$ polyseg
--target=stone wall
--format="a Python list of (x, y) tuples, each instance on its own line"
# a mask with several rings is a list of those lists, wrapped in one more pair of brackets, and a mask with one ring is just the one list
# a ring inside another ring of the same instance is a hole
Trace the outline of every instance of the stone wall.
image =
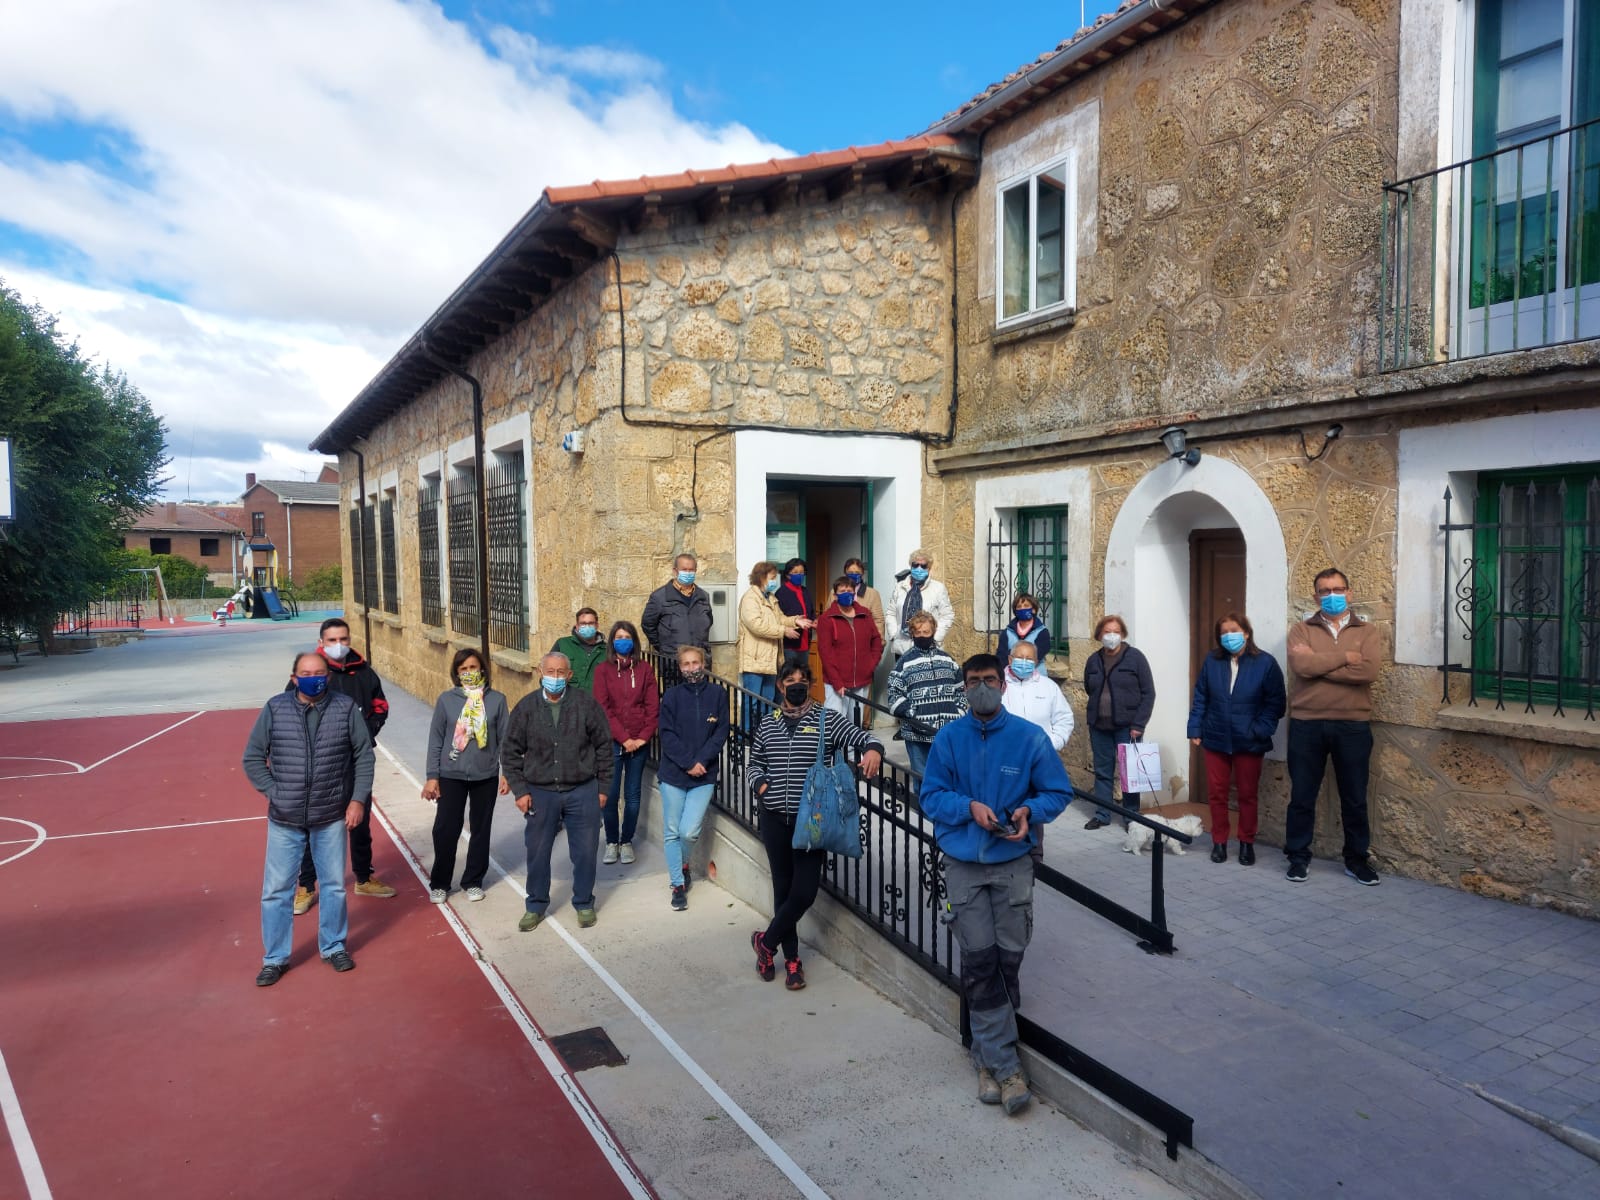
[[(736, 210), (704, 224), (679, 211), (660, 217), (620, 242), (621, 308), (611, 262), (602, 259), (469, 364), (483, 384), (486, 428), (525, 412), (531, 427), (533, 593), (530, 597), (530, 656), (495, 650), (499, 685), (515, 698), (528, 690), (538, 653), (569, 630), (573, 612), (584, 603), (600, 609), (603, 621), (638, 618), (649, 592), (669, 578), (673, 553), (694, 551), (704, 578), (740, 582), (751, 564), (734, 562), (733, 449), (721, 430), (769, 425), (789, 431), (942, 432), (950, 392), (948, 203), (931, 188), (913, 197), (872, 186), (831, 201), (819, 190), (778, 211)], [(451, 379), (437, 386), (373, 432), (364, 448), (369, 489), (388, 471), (398, 473), (401, 615), (371, 614), (376, 662), (405, 686), (425, 695), (444, 687), (449, 653), (473, 640), (421, 627), (416, 505), (420, 458), (471, 437), (470, 397), (465, 384)], [(342, 462), (346, 506), (354, 501), (356, 463), (348, 453)], [(584, 430), (586, 452), (572, 455), (559, 448), (563, 433)], [(807, 464), (783, 464), (803, 477)]]
[[(959, 212), (962, 435), (967, 444), (1006, 443), (1061, 426), (1137, 423), (1237, 406), (1357, 374), (1374, 333), (1381, 181), (1393, 171), (1399, 0), (1229, 0), (1085, 77), (985, 135), (983, 174)], [(1099, 109), (1097, 222), (1080, 232), (1075, 323), (996, 339), (993, 268), (996, 167), (1012, 144), (1048, 144), (1047, 132), (1094, 104)]]

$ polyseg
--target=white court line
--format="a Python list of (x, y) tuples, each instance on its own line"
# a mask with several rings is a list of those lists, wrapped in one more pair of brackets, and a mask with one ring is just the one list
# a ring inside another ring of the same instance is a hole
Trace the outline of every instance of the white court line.
[[(139, 827), (107, 831), (97, 831), (46, 836), (36, 840), (35, 844), (44, 841), (53, 841), (192, 828), (215, 825), (263, 821), (267, 819), (265, 815), (258, 816), (177, 823), (157, 826)], [(0, 846), (20, 844), (24, 839), (0, 842)], [(0, 818), (0, 820), (18, 820), (15, 818)], [(0, 865), (4, 865), (8, 860), (0, 860)], [(43, 834), (42, 828), (33, 826)]]
[[(828, 1194), (758, 1125), (589, 952), (554, 918), (547, 917), (540, 925), (553, 928), (576, 954), (637, 1018), (658, 1042), (736, 1123), (808, 1200), (829, 1200)], [(420, 791), (422, 785), (387, 747), (380, 744), (378, 748), (407, 780)], [(527, 892), (491, 854), (490, 864), (525, 901)], [(419, 864), (406, 846), (405, 852), (425, 887), (429, 884)], [(385, 820), (385, 827), (398, 844), (405, 846)]]
[(12, 845), (25, 844), (26, 848), (0, 860), (0, 867), (27, 855), (41, 846), (47, 838), (47, 833), (44, 827), (25, 819), (0, 816), (0, 820), (12, 822), (27, 826), (34, 830), (36, 835), (33, 839), (22, 839), (4, 842), (0, 842), (0, 845)]
[(44, 1174), (43, 1168), (22, 1113), (20, 1103), (2, 1054), (0, 1054), (0, 1112), (3, 1112), (6, 1128), (27, 1188), (28, 1200), (51, 1200), (52, 1195)]
[[(456, 913), (446, 904), (437, 907), (492, 987), (596, 1143), (631, 1196), (644, 1200), (650, 1200), (653, 1194), (589, 1098), (547, 1042), (543, 1034), (499, 972), (489, 962)], [(375, 802), (371, 812), (401, 852), (424, 888), (428, 888), (428, 878), (420, 862)], [(411, 779), (410, 773), (396, 761), (396, 766)]]
[[(206, 709), (193, 713), (169, 726), (86, 766), (78, 764), (70, 760), (47, 758), (34, 758), (20, 759), (22, 761), (55, 762), (73, 766), (75, 770), (71, 772), (46, 772), (24, 775), (0, 776), (0, 782), (64, 776), (74, 774), (85, 774), (104, 764), (169, 732), (205, 714)], [(10, 759), (0, 756), (0, 761), (19, 761), (19, 759)]]

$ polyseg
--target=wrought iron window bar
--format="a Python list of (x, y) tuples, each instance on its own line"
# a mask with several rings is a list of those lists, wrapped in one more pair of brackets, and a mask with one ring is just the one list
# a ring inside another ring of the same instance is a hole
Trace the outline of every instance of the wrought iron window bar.
[(418, 551), (422, 620), (424, 624), (439, 627), (444, 625), (444, 614), (441, 583), (441, 560), (439, 530), (439, 493), (437, 487), (431, 486), (419, 490), (417, 515), (419, 544)]
[(398, 614), (400, 610), (394, 503), (393, 499), (385, 498), (379, 504), (379, 520), (382, 554), (382, 607), (387, 613)]
[(520, 458), (502, 465), (488, 468), (486, 485), (489, 574), (490, 642), (513, 650), (524, 651), (528, 648), (528, 616), (526, 598), (526, 568), (525, 479)]
[(476, 499), (476, 481), (469, 475), (459, 475), (449, 480), (447, 488), (448, 576), (449, 580), (451, 625), (457, 633), (470, 637), (479, 635), (481, 627), (477, 601), (478, 585)]

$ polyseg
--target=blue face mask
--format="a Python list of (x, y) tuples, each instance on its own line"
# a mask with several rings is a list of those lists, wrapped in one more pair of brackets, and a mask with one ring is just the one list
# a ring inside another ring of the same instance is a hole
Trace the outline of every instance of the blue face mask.
[(296, 687), (300, 694), (308, 698), (314, 699), (321, 696), (325, 693), (328, 682), (328, 676), (324, 675), (296, 677), (294, 681)]
[(544, 675), (541, 679), (542, 688), (549, 695), (558, 696), (563, 693), (567, 685), (567, 681), (564, 677)]
[(1034, 610), (1031, 608), (1020, 608), (1015, 611), (1015, 616), (1018, 621), (1031, 621), (1034, 616)]
[(1221, 634), (1220, 642), (1224, 650), (1231, 654), (1238, 654), (1245, 648), (1246, 638), (1242, 632), (1232, 631)]
[(802, 589), (805, 587), (806, 577), (805, 573), (796, 573), (788, 576), (789, 583), (794, 587)]
[(1026, 680), (1034, 674), (1037, 664), (1031, 660), (1014, 658), (1009, 662), (1012, 673), (1020, 680)]
[(684, 586), (689, 586), (694, 584), (697, 574), (693, 571), (679, 571), (677, 574), (677, 581)]
[(634, 643), (632, 639), (625, 637), (618, 637), (613, 640), (613, 648), (620, 655), (625, 656), (631, 654), (634, 648)]
[(916, 582), (920, 583), (924, 582), (928, 579), (930, 572), (928, 567), (912, 567), (910, 570), (910, 575)]
[(851, 583), (859, 588), (863, 581), (864, 576), (858, 572), (847, 572), (846, 577)]
[(836, 600), (840, 607), (845, 608), (851, 607), (854, 603), (856, 597), (854, 592), (848, 591), (843, 591), (836, 594)]
[(589, 624), (578, 625), (576, 631), (579, 638), (585, 641), (593, 640), (597, 634), (597, 626)]
[(780, 581), (775, 578), (768, 581), (765, 585), (765, 590), (767, 594), (775, 594), (779, 589), (781, 585)]
[(1319, 597), (1319, 605), (1321, 610), (1325, 615), (1335, 617), (1342, 615), (1348, 610), (1348, 597), (1343, 594), (1330, 594)]

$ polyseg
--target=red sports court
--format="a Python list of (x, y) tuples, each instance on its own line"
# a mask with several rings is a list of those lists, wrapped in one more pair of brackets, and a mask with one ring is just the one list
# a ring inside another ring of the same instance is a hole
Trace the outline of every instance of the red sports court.
[[(238, 761), (255, 710), (0, 724), (0, 943), (4, 948), (0, 993), (0, 1095), (10, 1152), (0, 1155), (0, 1197), (445, 1196), (472, 1193), (601, 1197), (652, 1195), (576, 1082), (492, 968), (475, 960), (464, 933), (416, 887), (387, 902), (352, 904), (349, 945), (359, 968), (340, 976), (317, 959), (314, 925), (297, 922), (292, 970), (272, 989), (252, 985), (260, 962), (259, 899), (266, 805), (244, 777)], [(411, 876), (410, 861), (374, 822), (375, 865), (393, 879)]]

